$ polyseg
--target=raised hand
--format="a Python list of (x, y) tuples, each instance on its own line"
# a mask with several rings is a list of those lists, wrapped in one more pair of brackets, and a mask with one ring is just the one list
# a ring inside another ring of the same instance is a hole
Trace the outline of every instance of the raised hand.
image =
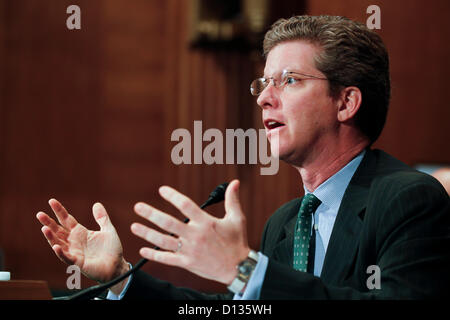
[(121, 243), (116, 231), (110, 220), (108, 215), (102, 204), (98, 203), (94, 204), (92, 209), (94, 218), (100, 227), (100, 231), (95, 231), (89, 230), (77, 222), (75, 218), (55, 199), (50, 199), (49, 204), (56, 216), (59, 223), (43, 212), (39, 212), (36, 216), (39, 221), (43, 224), (42, 231), (56, 255), (64, 262), (70, 265), (77, 265), (83, 274), (92, 279), (101, 282), (105, 282), (127, 271), (128, 266), (123, 256), (123, 251)]
[(236, 265), (247, 257), (250, 250), (248, 244), (246, 229), (246, 221), (240, 205), (238, 193), (240, 181), (234, 180), (227, 188), (225, 196), (225, 216), (221, 219), (216, 218), (201, 209), (192, 200), (170, 187), (161, 187), (159, 191), (162, 197), (171, 203), (191, 220), (186, 224), (163, 212), (144, 203), (136, 204), (135, 209), (136, 213), (174, 236), (167, 235), (139, 223), (132, 224), (131, 229), (134, 234), (155, 245), (163, 250), (157, 250), (150, 248), (142, 248), (140, 252), (141, 256), (147, 259), (169, 265), (181, 267), (202, 277), (226, 284), (230, 284), (236, 275)]

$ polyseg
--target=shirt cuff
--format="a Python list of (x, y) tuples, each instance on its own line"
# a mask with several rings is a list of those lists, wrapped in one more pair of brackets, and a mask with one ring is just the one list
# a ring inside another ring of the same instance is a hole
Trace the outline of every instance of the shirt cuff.
[[(109, 300), (121, 300), (126, 293), (131, 283), (131, 282), (133, 275), (132, 273), (128, 278), (127, 282), (124, 288), (119, 295), (117, 295), (110, 290), (108, 290), (108, 293), (106, 299)], [(131, 270), (132, 266), (129, 262), (129, 264)]]
[(258, 252), (259, 258), (255, 268), (248, 282), (244, 292), (242, 296), (238, 294), (234, 294), (233, 300), (259, 300), (262, 286), (263, 284), (268, 264), (268, 257), (264, 255), (260, 252)]

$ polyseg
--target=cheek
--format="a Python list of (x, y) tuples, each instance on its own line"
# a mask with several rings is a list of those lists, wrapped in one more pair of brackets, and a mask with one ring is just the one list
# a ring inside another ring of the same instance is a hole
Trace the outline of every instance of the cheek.
[(331, 98), (320, 90), (316, 90), (297, 96), (294, 103), (286, 104), (285, 107), (286, 115), (288, 120), (289, 130), (293, 138), (297, 140), (299, 134), (303, 137), (314, 134), (315, 132), (331, 128), (336, 120), (336, 114), (334, 111), (334, 106)]
[(289, 127), (291, 132), (304, 131), (312, 122), (316, 122), (318, 117), (317, 110), (315, 102), (316, 100), (308, 96), (301, 96), (295, 100), (296, 101), (285, 107), (285, 113), (288, 120)]

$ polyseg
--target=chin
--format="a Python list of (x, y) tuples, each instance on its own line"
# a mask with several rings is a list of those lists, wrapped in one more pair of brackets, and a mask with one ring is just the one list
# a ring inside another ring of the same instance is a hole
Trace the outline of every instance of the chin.
[(271, 146), (271, 156), (280, 160), (282, 160), (288, 162), (289, 159), (293, 154), (292, 150), (290, 150), (281, 146), (272, 147), (272, 144)]
[(303, 157), (304, 153), (298, 151), (300, 150), (293, 148), (284, 148), (280, 147), (279, 149), (278, 147), (275, 154), (273, 149), (271, 149), (272, 153), (272, 156), (277, 158), (287, 163), (288, 164), (295, 166), (300, 166), (303, 160)]
[(273, 139), (270, 141), (270, 145), (271, 155), (272, 157), (281, 159), (285, 157), (286, 155), (290, 154), (289, 149), (286, 145), (280, 145), (278, 140)]

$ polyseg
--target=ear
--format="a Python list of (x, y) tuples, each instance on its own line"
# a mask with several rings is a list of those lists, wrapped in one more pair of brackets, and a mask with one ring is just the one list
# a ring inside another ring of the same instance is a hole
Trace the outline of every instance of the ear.
[(361, 105), (362, 101), (362, 96), (361, 92), (358, 87), (351, 86), (346, 88), (342, 90), (340, 99), (339, 100), (339, 105), (337, 117), (339, 122), (344, 122), (354, 118)]

